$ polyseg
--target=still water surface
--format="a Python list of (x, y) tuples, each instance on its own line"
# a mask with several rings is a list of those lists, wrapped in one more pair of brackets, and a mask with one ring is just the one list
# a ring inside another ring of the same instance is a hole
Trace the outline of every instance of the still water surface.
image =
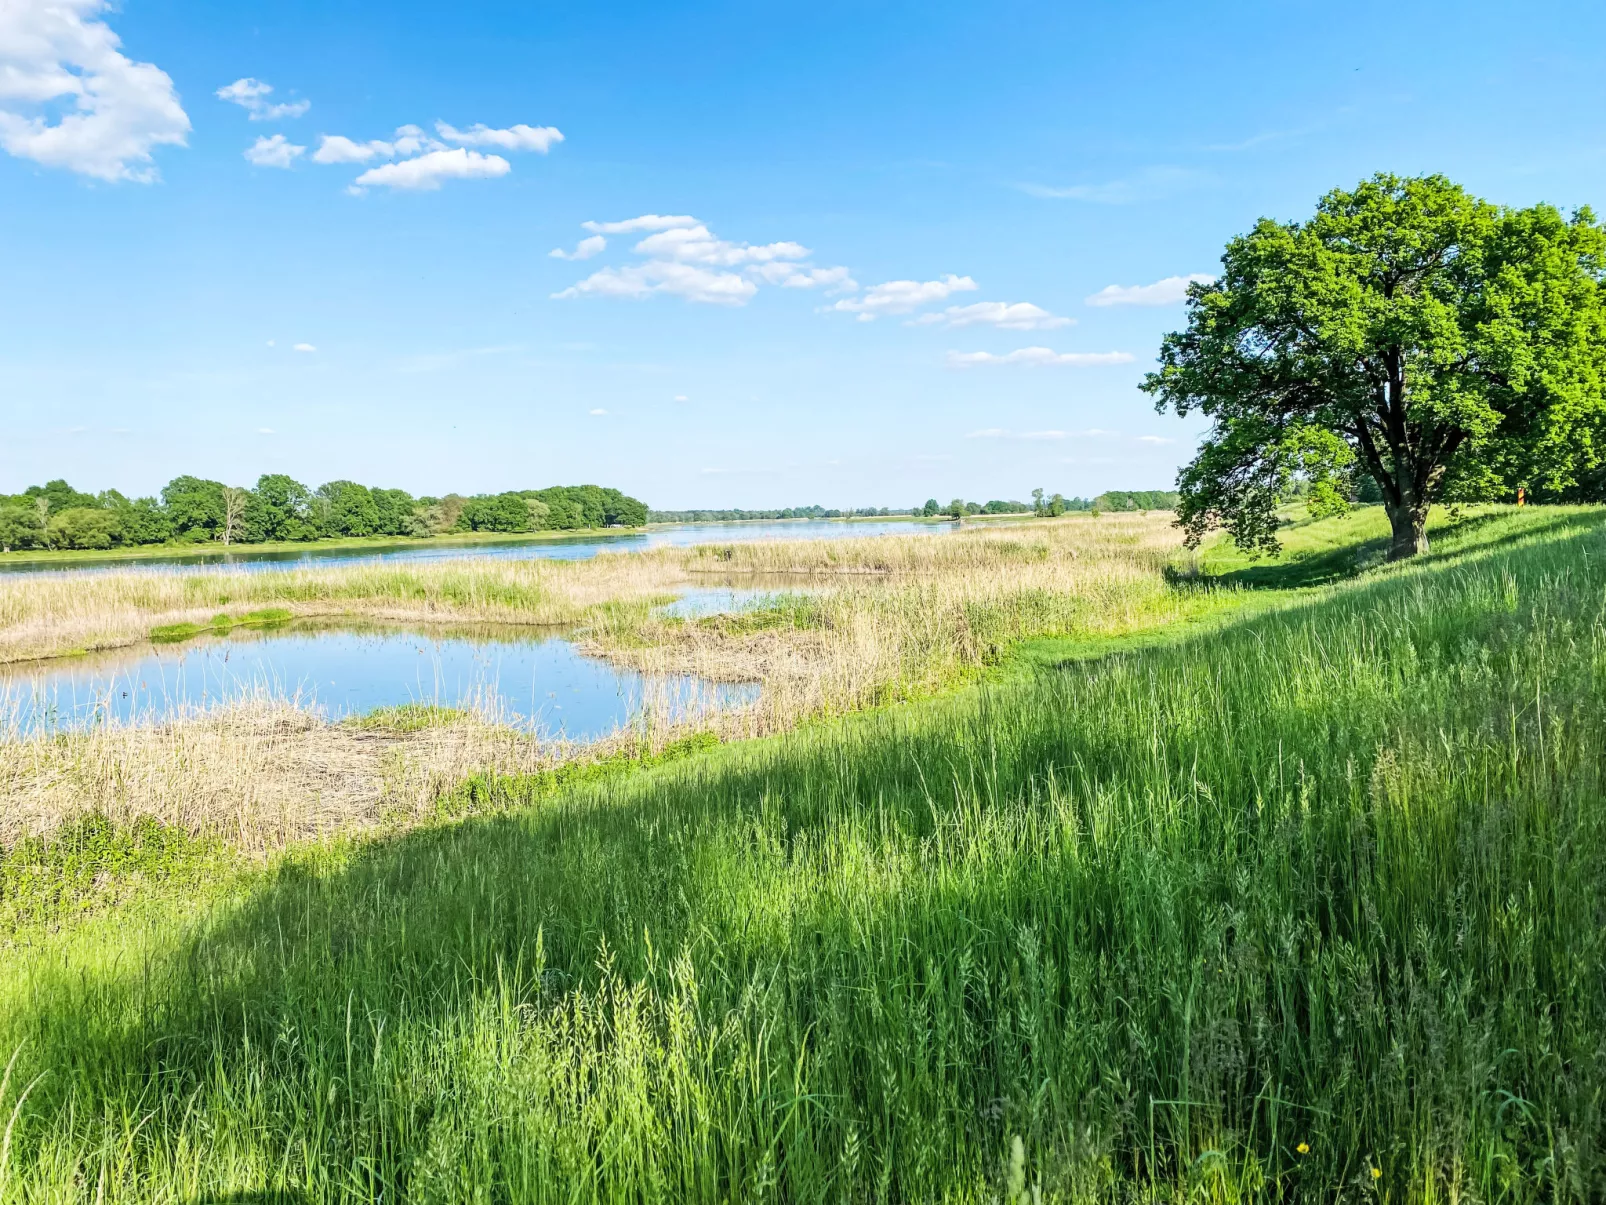
[(321, 548), (311, 545), (245, 553), (197, 552), (167, 554), (75, 567), (49, 561), (0, 563), (0, 572), (78, 573), (153, 567), (177, 567), (185, 569), (235, 568), (255, 571), (384, 562), (422, 562), (481, 557), (497, 559), (586, 559), (604, 552), (638, 551), (656, 547), (727, 543), (736, 541), (853, 538), (895, 534), (937, 534), (957, 529), (957, 523), (889, 519), (856, 521), (824, 520), (757, 521), (668, 525), (642, 530), (538, 540), (516, 538), (472, 543), (422, 542), (387, 548)]
[(291, 699), (337, 718), (407, 703), (478, 707), (506, 722), (551, 737), (579, 741), (595, 740), (642, 720), (645, 708), (682, 716), (701, 708), (738, 706), (757, 698), (757, 685), (712, 684), (692, 677), (653, 677), (578, 653), (573, 643), (558, 636), (532, 636), (529, 629), (457, 628), (433, 634), (386, 628), (296, 623), (275, 631), (244, 631), (167, 646), (149, 646), (121, 653), (0, 668), (0, 695), (7, 696), (10, 726), (21, 736), (108, 722), (148, 722), (261, 695)]

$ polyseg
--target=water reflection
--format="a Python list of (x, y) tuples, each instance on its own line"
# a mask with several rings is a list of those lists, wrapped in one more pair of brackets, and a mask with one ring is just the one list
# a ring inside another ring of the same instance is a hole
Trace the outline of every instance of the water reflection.
[(105, 722), (154, 722), (176, 714), (264, 695), (309, 704), (334, 719), (403, 704), (473, 707), (504, 722), (552, 737), (580, 741), (597, 739), (642, 720), (645, 709), (681, 718), (702, 708), (738, 706), (757, 698), (757, 685), (713, 684), (688, 676), (649, 676), (580, 654), (569, 640), (518, 628), (460, 627), (429, 632), (382, 627), (297, 623), (275, 631), (243, 631), (170, 646), (151, 646), (93, 657), (0, 667), (0, 688), (9, 698), (12, 728), (17, 736), (72, 729)]

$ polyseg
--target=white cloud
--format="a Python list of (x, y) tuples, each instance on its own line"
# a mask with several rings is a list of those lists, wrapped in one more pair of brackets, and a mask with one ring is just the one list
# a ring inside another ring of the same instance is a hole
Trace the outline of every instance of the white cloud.
[(950, 274), (938, 280), (922, 282), (907, 280), (890, 281), (870, 287), (862, 297), (839, 300), (832, 308), (839, 311), (856, 313), (861, 321), (870, 321), (881, 315), (905, 314), (929, 303), (943, 300), (955, 292), (975, 290), (978, 286), (969, 276), (961, 277)]
[(465, 146), (494, 146), (504, 150), (546, 153), (552, 144), (565, 140), (563, 134), (555, 127), (533, 127), (526, 124), (518, 124), (505, 129), (495, 129), (479, 123), (465, 131), (459, 130), (444, 122), (436, 121), (435, 126), (438, 135), (447, 143)]
[(1213, 275), (1197, 273), (1185, 276), (1171, 276), (1148, 285), (1128, 286), (1110, 285), (1086, 298), (1086, 304), (1097, 307), (1120, 306), (1164, 306), (1178, 304), (1186, 300), (1188, 284), (1195, 282), (1210, 284), (1216, 279)]
[(395, 151), (392, 143), (379, 140), (359, 143), (340, 135), (321, 135), (319, 146), (312, 157), (315, 162), (322, 164), (363, 163), (375, 158), (394, 158)]
[(245, 77), (216, 90), (215, 94), (218, 98), (238, 105), (247, 110), (250, 121), (259, 121), (301, 117), (310, 109), (310, 101), (304, 99), (287, 103), (271, 104), (266, 99), (273, 91), (272, 86), (253, 78)]
[(650, 235), (635, 245), (635, 251), (650, 258), (720, 267), (802, 260), (810, 254), (809, 250), (796, 242), (778, 242), (759, 246), (731, 242), (714, 237), (705, 225), (699, 224), (689, 227), (673, 227)]
[(1136, 437), (1137, 442), (1158, 445), (1174, 444), (1176, 440), (1169, 438), (1153, 435), (1144, 435)]
[(293, 345), (293, 350), (297, 352), (308, 353), (312, 353), (317, 350), (315, 346), (309, 343), (301, 342)]
[(585, 296), (633, 299), (643, 299), (656, 294), (677, 295), (694, 302), (739, 306), (745, 304), (757, 291), (757, 286), (741, 274), (668, 261), (654, 260), (645, 263), (601, 270), (570, 287), (552, 295), (556, 300)]
[(822, 287), (827, 294), (856, 291), (858, 286), (846, 267), (816, 268), (782, 262), (773, 262), (750, 266), (748, 273), (770, 284), (785, 288), (806, 289)]
[(263, 435), (272, 435), (276, 433), (274, 429), (266, 427), (261, 427), (257, 429), (257, 433)]
[(604, 236), (594, 235), (581, 240), (572, 252), (557, 248), (549, 252), (549, 257), (571, 261), (579, 261), (588, 259), (606, 249), (607, 241)]
[(754, 296), (761, 283), (787, 288), (821, 288), (831, 293), (857, 288), (845, 267), (816, 267), (803, 261), (811, 254), (808, 248), (791, 240), (757, 245), (723, 239), (713, 234), (706, 224), (688, 215), (647, 214), (616, 222), (586, 221), (582, 228), (594, 232), (571, 252), (551, 251), (554, 258), (583, 259), (606, 249), (605, 234), (646, 233), (632, 248), (643, 261), (604, 269), (551, 296), (564, 299), (586, 296), (640, 299), (657, 294), (676, 295), (697, 303), (742, 306)]
[(677, 402), (685, 402), (689, 400), (688, 396), (683, 394), (678, 394), (674, 396), (673, 400)]
[(953, 350), (947, 353), (947, 362), (950, 367), (959, 368), (987, 365), (1022, 364), (1033, 366), (1068, 366), (1077, 367), (1133, 363), (1134, 355), (1123, 352), (1091, 353), (1059, 353), (1045, 347), (1026, 347), (1002, 355), (986, 352), (961, 353)]
[(609, 412), (603, 408), (593, 408), (588, 411), (589, 414), (593, 416), (606, 416)]
[[(366, 163), (376, 159), (396, 160), (364, 171), (347, 191), (361, 195), (368, 187), (377, 186), (413, 190), (436, 190), (447, 179), (495, 178), (510, 173), (512, 164), (500, 156), (467, 149), (469, 145), (492, 146), (511, 151), (544, 151), (564, 137), (556, 128), (519, 125), (497, 130), (482, 123), (461, 131), (444, 122), (436, 122), (436, 130), (446, 141), (430, 136), (417, 124), (398, 127), (392, 140), (356, 141), (340, 135), (323, 135), (312, 159), (321, 164)], [(605, 248), (605, 240), (586, 239), (574, 253), (553, 252), (554, 257), (584, 259)]]
[(368, 187), (379, 186), (408, 190), (436, 190), (448, 179), (496, 178), (506, 174), (512, 169), (508, 161), (496, 155), (485, 155), (459, 147), (452, 150), (433, 150), (417, 157), (383, 165), (364, 172), (354, 181), (351, 191), (360, 192)]
[(954, 306), (937, 313), (929, 313), (911, 321), (910, 325), (930, 325), (939, 324), (951, 328), (985, 325), (1010, 330), (1030, 330), (1053, 329), (1074, 325), (1075, 319), (1056, 316), (1031, 303), (980, 302), (965, 306)]
[(244, 157), (255, 166), (287, 169), (292, 166), (294, 160), (305, 152), (306, 147), (290, 143), (283, 134), (276, 134), (270, 137), (259, 137), (244, 153)]
[(447, 149), (444, 144), (427, 137), (421, 128), (415, 125), (404, 125), (396, 129), (394, 141), (374, 140), (360, 142), (338, 135), (321, 135), (319, 147), (312, 157), (314, 161), (322, 164), (365, 163), (376, 158), (388, 159), (411, 156), (423, 151), (439, 151)]
[(691, 227), (700, 225), (697, 219), (688, 215), (670, 216), (649, 214), (626, 220), (613, 222), (586, 221), (581, 224), (583, 228), (596, 234), (621, 234), (665, 230), (680, 227)]
[[(0, 148), (15, 156), (108, 181), (155, 181), (151, 150), (158, 145), (184, 145), (191, 126), (168, 75), (152, 64), (135, 62), (120, 52), (120, 40), (101, 18), (108, 7), (106, 0), (0, 0)], [(68, 108), (52, 123), (40, 107), (58, 101)]]

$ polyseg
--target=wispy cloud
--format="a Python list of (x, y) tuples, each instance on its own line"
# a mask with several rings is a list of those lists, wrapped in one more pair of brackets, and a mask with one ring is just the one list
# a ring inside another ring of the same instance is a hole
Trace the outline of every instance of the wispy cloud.
[(1114, 351), (1102, 353), (1061, 353), (1045, 347), (1033, 346), (1002, 354), (949, 351), (946, 358), (948, 366), (955, 368), (1020, 364), (1030, 366), (1056, 366), (1083, 367), (1131, 363), (1135, 359), (1131, 353)]
[(971, 277), (948, 274), (934, 281), (894, 280), (872, 286), (860, 297), (839, 300), (831, 308), (838, 311), (855, 313), (860, 321), (872, 321), (879, 316), (907, 314), (923, 306), (944, 300), (955, 292), (975, 291), (978, 287)]
[(929, 313), (912, 320), (908, 325), (940, 325), (950, 328), (960, 328), (974, 326), (989, 326), (1009, 330), (1034, 330), (1062, 328), (1075, 324), (1075, 319), (1057, 316), (1031, 303), (980, 302), (965, 306), (951, 306), (940, 312)]
[(1028, 195), (1045, 199), (1068, 199), (1103, 204), (1128, 204), (1162, 199), (1209, 180), (1208, 173), (1180, 167), (1160, 166), (1148, 168), (1131, 176), (1108, 181), (1060, 186), (1052, 186), (1039, 183), (1022, 183), (1016, 186)]
[(564, 140), (564, 135), (556, 127), (535, 127), (525, 124), (519, 124), (503, 129), (492, 128), (480, 122), (467, 130), (459, 130), (445, 122), (437, 121), (434, 126), (440, 138), (449, 144), (463, 146), (493, 146), (503, 150), (545, 153), (555, 144)]
[(678, 296), (690, 302), (732, 306), (746, 305), (763, 283), (788, 288), (820, 288), (828, 292), (857, 288), (844, 267), (817, 267), (806, 262), (810, 249), (790, 239), (758, 245), (716, 237), (706, 224), (688, 215), (671, 216), (647, 214), (620, 221), (582, 223), (593, 234), (579, 243), (574, 252), (552, 251), (551, 256), (564, 259), (586, 259), (607, 249), (606, 234), (645, 233), (631, 250), (643, 259), (620, 266), (605, 267), (551, 296), (560, 300), (584, 297), (643, 299), (659, 294)]
[(589, 416), (605, 416), (610, 412), (604, 408), (593, 408), (588, 411)]
[(274, 91), (273, 87), (262, 81), (247, 77), (217, 89), (215, 95), (220, 99), (238, 105), (246, 110), (251, 121), (262, 121), (301, 117), (311, 108), (310, 101), (304, 99), (283, 103), (271, 103), (267, 99)]
[(593, 235), (580, 240), (572, 252), (557, 247), (548, 253), (551, 258), (573, 261), (586, 260), (605, 250), (607, 245), (607, 239), (600, 235)]
[(377, 159), (394, 161), (364, 170), (346, 191), (360, 196), (373, 186), (415, 191), (435, 191), (447, 180), (497, 178), (508, 174), (513, 166), (503, 156), (467, 149), (471, 146), (488, 146), (511, 152), (545, 153), (564, 137), (555, 127), (534, 127), (522, 124), (500, 130), (480, 123), (464, 131), (443, 122), (436, 122), (437, 138), (415, 125), (400, 125), (391, 140), (375, 139), (360, 141), (341, 135), (324, 134), (310, 159), (319, 164), (367, 164)]
[(635, 218), (611, 222), (586, 221), (581, 224), (583, 229), (600, 234), (622, 234), (692, 227), (703, 224), (690, 215), (668, 215), (646, 214)]
[(1098, 307), (1121, 306), (1141, 306), (1152, 307), (1179, 304), (1186, 300), (1188, 286), (1195, 282), (1209, 284), (1215, 280), (1214, 275), (1198, 273), (1185, 276), (1171, 276), (1147, 285), (1124, 286), (1110, 285), (1085, 299), (1088, 305)]
[(487, 155), (459, 147), (451, 150), (435, 150), (416, 157), (382, 165), (365, 171), (356, 178), (349, 191), (360, 193), (371, 186), (416, 191), (438, 190), (445, 181), (453, 179), (480, 179), (501, 177), (511, 172), (511, 164), (499, 155)]
[(242, 154), (253, 166), (287, 169), (305, 152), (306, 147), (290, 143), (283, 134), (276, 134), (270, 137), (260, 137)]
[(314, 353), (317, 349), (314, 345), (304, 342), (293, 344), (293, 350), (302, 353)]

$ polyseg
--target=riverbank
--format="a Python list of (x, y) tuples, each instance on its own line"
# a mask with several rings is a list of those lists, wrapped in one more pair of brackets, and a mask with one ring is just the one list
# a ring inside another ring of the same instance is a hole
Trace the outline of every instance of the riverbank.
[[(291, 846), (263, 869), (218, 869), (212, 846), (182, 833), (82, 830), (8, 861), (5, 882), (122, 885), (115, 910), (54, 935), (33, 922), (0, 970), (0, 1044), (18, 1054), (0, 1108), (13, 1117), (9, 1192), (20, 1200), (104, 1185), (106, 1198), (460, 1198), (488, 1182), (523, 1200), (997, 1200), (1011, 1163), (1049, 1199), (1585, 1199), (1602, 1177), (1606, 877), (1600, 648), (1606, 641), (1606, 539), (1600, 510), (1496, 508), (1436, 522), (1434, 554), (1408, 566), (1370, 566), (1368, 515), (1290, 530), (1287, 556), (1167, 584), (1242, 608), (1127, 631), (1057, 634), (1019, 645), (964, 690), (644, 764), (621, 761), (573, 783), (523, 773), (475, 775), (441, 795), (435, 820), (361, 839)], [(1297, 585), (1337, 549), (1351, 568), (1320, 585)]]
[(142, 561), (195, 558), (193, 563), (226, 563), (229, 558), (283, 554), (288, 557), (307, 552), (383, 552), (416, 547), (470, 547), (475, 545), (559, 542), (625, 534), (645, 528), (592, 528), (524, 533), (463, 532), (431, 537), (392, 536), (340, 537), (297, 542), (239, 543), (230, 545), (170, 543), (94, 551), (72, 550), (28, 550), (0, 553), (0, 573), (11, 567), (43, 567), (68, 569), (137, 564)]

